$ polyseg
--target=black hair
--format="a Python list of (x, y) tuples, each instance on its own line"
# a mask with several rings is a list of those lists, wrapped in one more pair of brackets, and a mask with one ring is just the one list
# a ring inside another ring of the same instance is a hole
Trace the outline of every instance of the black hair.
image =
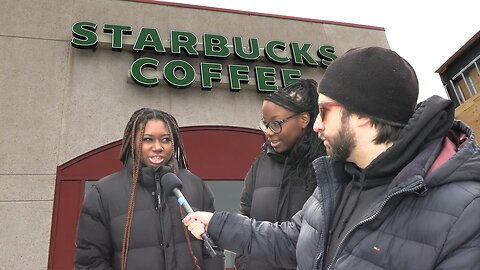
[(342, 119), (348, 117), (352, 114), (355, 114), (361, 117), (366, 117), (370, 119), (370, 125), (377, 130), (377, 134), (372, 142), (375, 144), (389, 143), (393, 143), (398, 139), (403, 127), (398, 126), (394, 126), (386, 123), (373, 117), (352, 111), (347, 107), (342, 105)]
[(315, 173), (311, 164), (314, 159), (327, 154), (323, 142), (319, 139), (317, 134), (313, 129), (314, 123), (319, 111), (318, 104), (318, 100), (317, 81), (310, 79), (300, 79), (288, 85), (265, 97), (265, 100), (270, 101), (295, 113), (301, 113), (305, 112), (309, 114), (310, 120), (303, 133), (291, 149), (290, 154), (290, 158), (296, 166), (296, 173), (299, 179), (303, 179), (307, 190), (312, 191), (316, 186), (316, 182)]
[[(119, 159), (125, 166), (130, 157), (136, 163), (135, 161), (140, 158), (139, 154), (142, 144), (141, 140), (138, 140), (137, 134), (140, 130), (143, 137), (145, 125), (150, 119), (157, 119), (163, 121), (167, 126), (172, 135), (173, 151), (173, 155), (177, 162), (179, 167), (182, 168), (188, 169), (187, 161), (185, 156), (183, 143), (181, 139), (178, 124), (175, 118), (171, 115), (165, 112), (158, 110), (147, 108), (143, 108), (134, 112), (131, 117), (125, 128), (124, 135), (122, 142), (121, 150)], [(139, 145), (135, 145), (137, 141), (140, 141)]]
[[(157, 119), (162, 121), (167, 125), (171, 139), (173, 154), (172, 158), (175, 158), (176, 162), (173, 162), (172, 171), (177, 172), (177, 167), (188, 169), (187, 161), (184, 152), (184, 147), (180, 135), (178, 124), (175, 118), (171, 115), (163, 111), (147, 108), (142, 108), (133, 113), (125, 128), (119, 158), (125, 167), (131, 159), (132, 163), (132, 178), (130, 198), (125, 224), (121, 255), (121, 269), (124, 270), (126, 266), (131, 226), (135, 207), (135, 194), (139, 173), (141, 169), (141, 152), (143, 140), (139, 139), (143, 137), (146, 124), (150, 119)], [(183, 225), (186, 241), (196, 269), (200, 269), (198, 264), (198, 260), (194, 254), (191, 246), (190, 239), (185, 227)], [(179, 205), (179, 210), (184, 217), (184, 214)]]

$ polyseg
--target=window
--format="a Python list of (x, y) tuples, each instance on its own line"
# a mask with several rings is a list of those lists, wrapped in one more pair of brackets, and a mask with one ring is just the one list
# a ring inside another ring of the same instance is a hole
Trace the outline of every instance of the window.
[[(216, 211), (238, 212), (240, 203), (240, 194), (243, 187), (243, 181), (230, 181), (221, 180), (219, 181), (207, 181), (208, 186), (211, 188), (215, 198), (215, 207)], [(235, 253), (225, 250), (225, 265), (226, 269), (234, 269), (235, 257)]]
[(456, 75), (453, 78), (450, 82), (456, 96), (459, 102), (462, 103), (478, 93), (480, 89), (480, 73), (479, 66), (480, 56), (473, 61), (463, 69)]
[(473, 65), (465, 72), (467, 81), (467, 84), (470, 90), (473, 95), (477, 94), (480, 89), (480, 75), (476, 66), (474, 65)]
[(468, 100), (472, 95), (463, 76), (459, 76), (458, 78), (454, 80), (454, 86), (458, 93), (461, 93), (462, 97), (463, 97), (463, 101)]

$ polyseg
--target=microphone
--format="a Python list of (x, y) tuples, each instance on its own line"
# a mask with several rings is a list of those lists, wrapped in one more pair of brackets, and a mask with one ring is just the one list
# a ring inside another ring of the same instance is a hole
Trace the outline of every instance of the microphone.
[[(182, 194), (181, 190), (183, 186), (182, 182), (174, 173), (168, 172), (162, 176), (161, 181), (162, 186), (166, 193), (172, 195), (176, 197), (178, 202), (187, 213), (192, 213), (194, 212), (188, 202)], [(219, 255), (222, 255), (223, 252), (217, 247), (206, 232), (201, 235), (203, 240), (204, 245), (207, 250), (212, 258)]]

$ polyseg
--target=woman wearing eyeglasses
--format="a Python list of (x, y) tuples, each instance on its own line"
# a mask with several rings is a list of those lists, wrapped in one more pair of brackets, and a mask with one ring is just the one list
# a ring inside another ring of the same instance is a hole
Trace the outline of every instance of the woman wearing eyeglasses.
[[(311, 162), (318, 157), (326, 154), (324, 146), (313, 130), (313, 125), (318, 114), (318, 97), (316, 81), (309, 79), (301, 79), (265, 97), (262, 108), (263, 117), (260, 122), (260, 129), (264, 132), (266, 139), (262, 153), (256, 159), (246, 176), (240, 200), (240, 213), (260, 221), (280, 222), (288, 220), (300, 209), (316, 187), (315, 176)], [(236, 259), (236, 269), (241, 270), (271, 270), (286, 269), (276, 266), (270, 265), (263, 261), (250, 259), (246, 256), (238, 255)]]

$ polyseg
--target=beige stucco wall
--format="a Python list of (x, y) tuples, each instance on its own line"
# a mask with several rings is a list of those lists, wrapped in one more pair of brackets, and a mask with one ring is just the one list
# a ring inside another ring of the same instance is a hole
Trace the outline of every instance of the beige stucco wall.
[(480, 93), (477, 93), (476, 95), (470, 98), (463, 103), (458, 107), (456, 108), (455, 113), (455, 118), (464, 122), (471, 127), (473, 131), (476, 136), (477, 143), (480, 143), (480, 104)]
[[(174, 89), (164, 83), (152, 88), (143, 88), (133, 83), (127, 74), (135, 56), (130, 51), (114, 52), (109, 49), (80, 50), (70, 46), (72, 24), (80, 20), (88, 20), (98, 23), (97, 33), (101, 36), (103, 23), (131, 25), (135, 37), (141, 27), (152, 27), (158, 30), (163, 39), (167, 39), (171, 30), (190, 31), (200, 39), (203, 33), (221, 34), (231, 40), (232, 36), (257, 37), (261, 45), (272, 39), (310, 43), (315, 47), (327, 44), (334, 46), (339, 56), (352, 47), (375, 45), (388, 47), (385, 32), (378, 30), (275, 18), (123, 1), (91, 0), (4, 0), (0, 6), (0, 123), (0, 151), (2, 155), (0, 165), (0, 245), (2, 249), (0, 260), (4, 269), (47, 269), (56, 167), (86, 152), (121, 138), (124, 126), (132, 112), (139, 107), (154, 107), (173, 113), (181, 126), (206, 125), (224, 125), (256, 128), (260, 116), (261, 96), (253, 89), (232, 93), (222, 84), (211, 91), (202, 91), (198, 88)], [(303, 77), (321, 79), (324, 69), (301, 67)], [(168, 54), (156, 57), (164, 64), (173, 57)], [(223, 64), (225, 72), (227, 64), (236, 62), (232, 55)], [(186, 59), (194, 64), (202, 60), (202, 56), (198, 60)], [(254, 63), (259, 66), (264, 59)], [(281, 66), (296, 68), (292, 65)]]

